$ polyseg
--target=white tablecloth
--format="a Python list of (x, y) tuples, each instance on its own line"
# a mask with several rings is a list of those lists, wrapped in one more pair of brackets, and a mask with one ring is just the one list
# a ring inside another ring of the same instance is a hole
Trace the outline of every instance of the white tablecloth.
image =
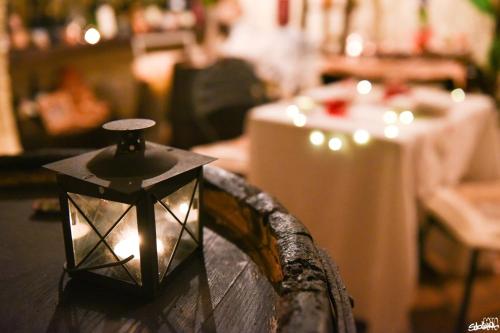
[[(443, 116), (417, 117), (411, 125), (398, 125), (400, 132), (398, 138), (388, 139), (384, 136), (383, 112), (388, 109), (380, 104), (381, 89), (374, 88), (368, 97), (364, 97), (352, 105), (348, 117), (332, 117), (320, 109), (308, 114), (305, 127), (294, 126), (285, 109), (291, 102), (270, 104), (251, 110), (246, 129), (250, 139), (249, 181), (275, 196), (308, 227), (317, 243), (327, 249), (339, 266), (348, 289), (355, 301), (355, 315), (367, 321), (371, 333), (403, 332), (408, 330), (408, 315), (417, 287), (417, 242), (419, 198), (439, 186), (456, 183), (465, 178), (476, 179), (493, 179), (500, 176), (500, 162), (496, 128), (496, 114), (492, 101), (484, 96), (468, 94), (464, 102), (457, 103), (452, 101), (448, 92), (416, 86), (413, 91), (416, 100), (429, 104), (434, 102), (442, 108)], [(355, 86), (343, 83), (319, 88), (308, 93), (316, 98), (351, 95)], [(368, 130), (373, 137), (367, 145), (357, 145), (352, 138), (352, 133), (359, 128)], [(344, 141), (343, 150), (336, 152), (329, 150), (327, 142), (331, 135), (340, 135)], [(326, 136), (326, 143), (319, 147), (310, 144), (309, 137), (312, 130), (321, 130)]]

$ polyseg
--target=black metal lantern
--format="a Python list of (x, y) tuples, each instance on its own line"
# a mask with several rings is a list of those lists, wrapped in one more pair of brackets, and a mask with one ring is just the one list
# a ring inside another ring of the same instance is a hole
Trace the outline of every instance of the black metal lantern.
[(145, 296), (154, 296), (167, 275), (202, 244), (202, 228), (200, 216), (203, 165), (215, 159), (185, 151), (144, 141), (142, 131), (154, 125), (154, 121), (141, 119), (112, 121), (103, 126), (107, 130), (120, 132), (121, 138), (117, 145), (56, 162), (44, 167), (57, 172), (61, 207), (64, 217), (63, 228), (67, 262), (66, 269), (72, 277), (80, 277), (121, 287)]

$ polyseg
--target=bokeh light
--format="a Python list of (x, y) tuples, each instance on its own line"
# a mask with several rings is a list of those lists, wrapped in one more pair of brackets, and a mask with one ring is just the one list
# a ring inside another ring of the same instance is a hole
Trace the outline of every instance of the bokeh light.
[(343, 145), (343, 144), (342, 140), (338, 137), (333, 137), (329, 140), (328, 145), (329, 149), (333, 151), (338, 151), (342, 149)]
[(312, 131), (309, 137), (310, 142), (314, 145), (317, 146), (319, 146), (323, 144), (325, 140), (325, 138), (324, 134), (320, 131), (314, 130), (316, 131)]
[(307, 117), (303, 114), (300, 113), (293, 117), (293, 121), (294, 125), (298, 127), (302, 127), (306, 124), (307, 120)]
[(354, 132), (353, 137), (354, 141), (358, 144), (362, 145), (366, 144), (370, 141), (371, 137), (370, 133), (367, 131), (363, 129), (359, 129)]
[(401, 123), (406, 125), (411, 124), (414, 120), (414, 113), (408, 110), (404, 110), (406, 111), (401, 112), (399, 116), (399, 119)]
[(392, 124), (396, 123), (398, 119), (398, 115), (395, 111), (391, 110), (387, 111), (385, 111), (383, 115), (383, 121), (387, 124)]
[(384, 134), (386, 138), (390, 138), (391, 139), (395, 138), (399, 136), (399, 128), (395, 125), (389, 125), (384, 128)]
[(453, 101), (457, 103), (462, 102), (465, 100), (466, 96), (464, 90), (460, 88), (458, 88), (451, 91), (451, 97)]
[(362, 80), (358, 82), (357, 87), (357, 92), (360, 94), (365, 95), (370, 93), (372, 89), (372, 85), (370, 81), (366, 80)]
[(95, 28), (91, 27), (85, 31), (84, 38), (87, 43), (93, 45), (97, 44), (100, 40), (101, 37), (99, 31)]
[(364, 47), (363, 43), (363, 39), (360, 34), (355, 33), (351, 33), (347, 38), (346, 45), (346, 52), (349, 57), (359, 57), (363, 52)]

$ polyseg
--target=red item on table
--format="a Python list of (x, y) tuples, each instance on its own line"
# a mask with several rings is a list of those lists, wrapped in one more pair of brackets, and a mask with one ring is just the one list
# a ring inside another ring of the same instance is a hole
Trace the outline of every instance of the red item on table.
[(327, 113), (332, 116), (345, 116), (347, 112), (348, 102), (347, 100), (341, 100), (337, 99), (335, 100), (326, 101), (324, 102), (326, 109)]
[(384, 98), (384, 100), (390, 99), (392, 97), (398, 95), (407, 94), (410, 90), (410, 89), (406, 84), (400, 83), (391, 83), (385, 85)]
[(430, 27), (426, 26), (420, 28), (416, 34), (415, 38), (414, 43), (415, 52), (420, 53), (422, 53), (428, 49), (428, 45), (432, 36), (432, 31)]
[(288, 24), (289, 20), (289, 0), (278, 0), (278, 11), (277, 9), (278, 17), (278, 22), (279, 26), (285, 26)]

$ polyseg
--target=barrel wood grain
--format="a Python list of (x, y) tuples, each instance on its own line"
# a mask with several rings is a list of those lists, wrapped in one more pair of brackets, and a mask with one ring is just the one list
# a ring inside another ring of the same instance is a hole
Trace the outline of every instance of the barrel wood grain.
[(246, 183), (244, 179), (221, 169), (206, 167), (204, 176), (206, 181), (203, 200), (205, 209), (208, 213), (207, 226), (216, 231), (236, 244), (252, 258), (264, 272), (275, 287), (280, 298), (277, 304), (277, 328), (279, 332), (355, 332), (351, 303), (337, 268), (325, 252), (317, 249), (308, 230), (271, 196)]

